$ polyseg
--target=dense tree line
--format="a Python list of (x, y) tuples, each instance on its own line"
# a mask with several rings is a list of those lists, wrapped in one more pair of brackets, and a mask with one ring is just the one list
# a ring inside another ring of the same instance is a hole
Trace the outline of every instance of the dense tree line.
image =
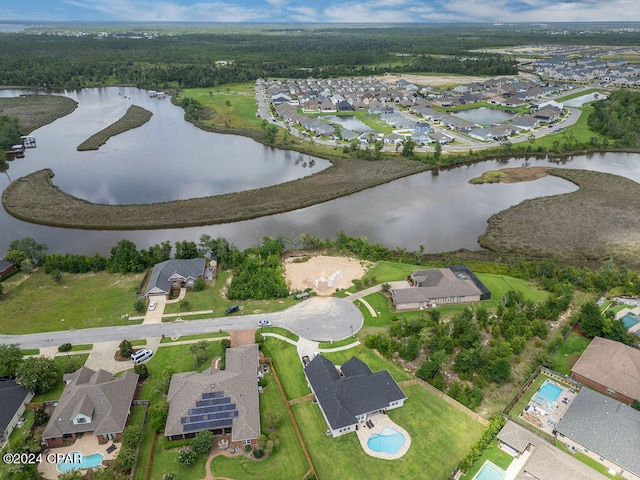
[(593, 110), (588, 119), (589, 126), (596, 132), (613, 140), (615, 146), (628, 147), (635, 147), (640, 145), (640, 93), (628, 90), (618, 90), (612, 92), (608, 98), (593, 104)]

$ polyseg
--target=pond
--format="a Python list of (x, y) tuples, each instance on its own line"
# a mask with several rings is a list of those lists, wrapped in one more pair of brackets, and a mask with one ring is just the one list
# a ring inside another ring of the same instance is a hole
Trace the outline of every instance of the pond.
[(518, 114), (501, 110), (482, 107), (483, 108), (478, 108), (453, 112), (453, 115), (473, 123), (480, 125), (491, 125), (503, 122), (517, 116)]
[[(546, 177), (536, 181), (514, 184), (469, 185), (468, 180), (487, 170), (516, 166), (557, 165), (548, 158), (526, 160), (488, 161), (441, 171), (438, 175), (430, 172), (415, 175), (355, 194), (296, 211), (230, 224), (178, 229), (135, 231), (94, 231), (52, 228), (19, 221), (0, 209), (0, 252), (4, 253), (12, 240), (29, 236), (49, 246), (49, 251), (108, 255), (112, 246), (122, 239), (130, 239), (141, 249), (165, 241), (197, 241), (202, 234), (224, 237), (241, 249), (254, 245), (265, 235), (296, 237), (305, 232), (324, 238), (333, 236), (342, 229), (348, 236), (362, 236), (391, 248), (399, 247), (414, 250), (423, 244), (426, 252), (443, 252), (461, 248), (478, 249), (477, 237), (484, 232), (489, 216), (526, 199), (575, 191), (576, 186), (557, 177)], [(280, 173), (270, 178), (274, 181), (293, 170), (296, 174), (316, 172), (324, 161), (317, 161), (314, 168), (301, 166), (309, 158), (298, 154), (265, 147), (247, 138), (197, 131), (186, 137), (181, 136), (193, 127), (180, 118), (160, 113), (173, 107), (168, 101), (153, 99), (154, 117), (147, 125), (112, 139), (99, 151), (76, 155), (75, 147), (97, 128), (95, 117), (114, 122), (121, 114), (104, 88), (77, 96), (90, 99), (82, 108), (84, 121), (93, 121), (91, 128), (85, 127), (71, 115), (34, 131), (39, 147), (27, 151), (26, 158), (13, 160), (7, 173), (12, 179), (49, 166), (56, 174), (54, 182), (69, 193), (96, 201), (109, 201), (114, 203), (145, 202), (203, 195), (243, 188), (256, 183), (273, 168)], [(581, 168), (617, 174), (640, 182), (640, 154), (602, 153), (569, 158), (562, 166), (570, 168)], [(163, 125), (161, 132), (170, 138), (164, 145), (169, 149), (174, 142), (185, 147), (181, 156), (167, 159), (163, 151), (145, 137), (145, 127), (153, 128), (154, 121)], [(145, 143), (155, 153), (147, 156), (138, 146), (138, 142)], [(7, 175), (0, 174), (0, 188), (4, 189), (9, 182)], [(228, 162), (222, 151), (228, 152), (238, 162)], [(171, 169), (171, 175), (161, 175), (163, 168)], [(76, 128), (84, 128), (82, 135), (75, 132)]]
[(356, 132), (361, 133), (371, 133), (369, 132), (377, 133), (377, 131), (368, 126), (356, 117), (354, 116), (348, 116), (328, 115), (320, 117), (321, 119), (330, 123), (338, 124), (346, 129)]

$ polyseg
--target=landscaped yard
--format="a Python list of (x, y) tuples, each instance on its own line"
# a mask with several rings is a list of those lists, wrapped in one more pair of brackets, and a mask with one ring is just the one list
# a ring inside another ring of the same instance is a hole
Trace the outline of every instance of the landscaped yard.
[(463, 456), (482, 433), (484, 426), (472, 419), (456, 408), (434, 396), (418, 384), (403, 389), (408, 397), (404, 407), (389, 411), (390, 418), (405, 429), (411, 436), (412, 444), (406, 455), (396, 460), (384, 460), (371, 457), (364, 453), (355, 434), (351, 433), (338, 438), (324, 435), (327, 426), (318, 406), (309, 402), (293, 406), (292, 408), (320, 479), (330, 479), (341, 478), (352, 480), (365, 479), (395, 479), (428, 478), (432, 480), (447, 479)]
[(263, 349), (265, 357), (271, 357), (271, 358), (283, 387), (287, 400), (307, 396), (310, 392), (303, 369), (302, 363), (298, 355), (296, 347), (282, 340), (272, 337), (264, 337)]
[(480, 457), (469, 470), (466, 474), (461, 477), (461, 480), (472, 480), (487, 460), (488, 460), (503, 470), (506, 470), (515, 457), (513, 457), (498, 447), (497, 439), (494, 438), (487, 449), (482, 454)]
[(581, 355), (591, 342), (591, 339), (588, 338), (575, 332), (571, 332), (564, 341), (551, 356), (549, 368), (557, 372), (568, 376), (571, 375), (571, 369)]
[(326, 358), (330, 360), (336, 365), (341, 365), (345, 363), (353, 356), (357, 357), (369, 366), (373, 372), (384, 370), (388, 370), (392, 377), (398, 382), (411, 379), (412, 377), (409, 373), (405, 372), (402, 368), (377, 354), (372, 350), (361, 344), (356, 347), (346, 350), (323, 354)]
[[(265, 412), (276, 412), (281, 415), (282, 423), (276, 432), (281, 443), (268, 458), (258, 461), (241, 456), (233, 458), (219, 456), (214, 459), (211, 470), (216, 477), (232, 478), (238, 480), (245, 478), (261, 478), (266, 480), (301, 479), (309, 469), (308, 465), (281, 396), (278, 390), (272, 375), (268, 374), (265, 377), (267, 381), (267, 387), (260, 396), (260, 406), (261, 418), (264, 419)], [(263, 422), (262, 429), (263, 433), (267, 433)]]
[(11, 277), (12, 282), (5, 282), (3, 296), (0, 306), (0, 333), (22, 334), (73, 329), (135, 324), (140, 322), (121, 319), (121, 315), (126, 314), (135, 315), (134, 307), (135, 293), (142, 279), (142, 274), (112, 274), (105, 272), (78, 274), (63, 274), (61, 282), (57, 285), (49, 275), (37, 271), (17, 285), (18, 276)]

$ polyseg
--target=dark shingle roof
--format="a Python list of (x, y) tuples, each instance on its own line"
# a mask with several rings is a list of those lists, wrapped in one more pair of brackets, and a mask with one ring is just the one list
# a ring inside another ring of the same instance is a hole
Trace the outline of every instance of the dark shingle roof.
[(196, 258), (194, 259), (174, 259), (159, 263), (154, 266), (145, 294), (155, 294), (168, 293), (171, 288), (170, 278), (177, 275), (186, 279), (191, 278), (196, 279), (203, 274), (205, 265), (205, 258)]
[(556, 427), (557, 432), (579, 443), (591, 451), (598, 454), (634, 474), (640, 475), (640, 416), (640, 412), (633, 409), (629, 406), (586, 387), (583, 387), (571, 404), (569, 408)]
[(305, 374), (330, 426), (334, 430), (357, 423), (356, 416), (387, 408), (391, 402), (405, 399), (406, 395), (402, 391), (388, 371), (372, 372), (365, 363), (354, 357), (344, 364), (342, 371), (344, 376), (340, 375), (332, 362), (321, 355), (317, 355), (305, 368)]
[(28, 389), (16, 383), (12, 380), (0, 380), (0, 405), (2, 406), (0, 409), (0, 434), (5, 431), (16, 413), (29, 395)]

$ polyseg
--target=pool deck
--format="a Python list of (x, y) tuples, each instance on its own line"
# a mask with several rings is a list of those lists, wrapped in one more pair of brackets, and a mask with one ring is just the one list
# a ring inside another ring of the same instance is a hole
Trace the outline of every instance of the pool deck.
[[(411, 438), (407, 431), (391, 420), (387, 415), (381, 413), (377, 413), (368, 416), (367, 420), (373, 421), (374, 427), (372, 428), (367, 427), (364, 422), (360, 422), (356, 432), (361, 445), (365, 453), (373, 457), (388, 460), (392, 460), (400, 458), (406, 454), (411, 445)], [(384, 452), (377, 452), (370, 449), (367, 443), (371, 435), (380, 434), (386, 426), (401, 433), (405, 437), (405, 442), (395, 455)]]
[[(91, 455), (97, 453), (104, 455), (104, 460), (114, 460), (120, 449), (120, 443), (116, 443), (117, 447), (113, 452), (107, 454), (107, 448), (111, 446), (111, 442), (100, 445), (96, 436), (89, 434), (85, 434), (71, 445), (56, 448), (52, 448), (47, 452), (43, 454), (43, 462), (38, 465), (38, 471), (42, 473), (44, 478), (50, 480), (56, 480), (60, 472), (57, 470), (57, 463), (48, 463), (46, 459), (47, 454), (67, 454), (73, 452), (79, 452), (85, 456)], [(83, 473), (87, 471), (84, 469)]]
[[(537, 428), (551, 435), (552, 435), (556, 425), (564, 415), (577, 395), (577, 391), (571, 392), (571, 389), (565, 385), (548, 378), (549, 381), (563, 389), (554, 405), (554, 409), (548, 408), (548, 406), (537, 403), (534, 399), (538, 393), (535, 392), (524, 411), (520, 413), (520, 417)], [(566, 397), (567, 403), (563, 402)]]

